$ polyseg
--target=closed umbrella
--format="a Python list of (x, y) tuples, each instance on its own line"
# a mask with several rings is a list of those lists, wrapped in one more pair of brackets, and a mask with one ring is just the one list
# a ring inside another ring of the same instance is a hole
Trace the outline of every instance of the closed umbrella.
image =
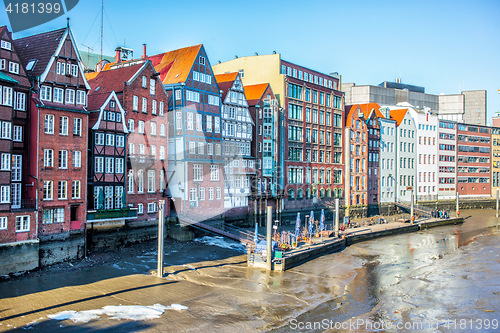
[(312, 238), (313, 228), (314, 217), (314, 213), (315, 212), (311, 211), (309, 223), (309, 237)]
[(295, 230), (295, 235), (296, 241), (296, 243), (300, 234), (300, 226), (301, 222), (300, 217), (300, 211), (297, 215)]

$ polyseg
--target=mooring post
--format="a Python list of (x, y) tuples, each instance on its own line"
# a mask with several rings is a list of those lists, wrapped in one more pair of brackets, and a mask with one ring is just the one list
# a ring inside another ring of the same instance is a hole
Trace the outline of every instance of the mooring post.
[(272, 230), (272, 207), (268, 205), (267, 210), (267, 245), (267, 258), (266, 262), (267, 270), (271, 270), (272, 268), (272, 236), (271, 238)]
[(335, 199), (335, 233), (335, 237), (338, 238), (339, 236), (339, 198)]
[(412, 225), (414, 222), (414, 193), (412, 189), (411, 194), (411, 214), (410, 218)]
[(157, 276), (159, 277), (163, 277), (163, 260), (164, 240), (164, 224), (165, 220), (164, 215), (165, 217), (164, 210), (165, 200), (159, 200), (158, 224), (158, 255), (157, 272)]
[(499, 195), (500, 189), (497, 188), (496, 193), (496, 216), (498, 219), (499, 215)]
[(456, 214), (458, 218), (460, 214), (459, 211), (459, 194), (457, 191), (456, 198)]

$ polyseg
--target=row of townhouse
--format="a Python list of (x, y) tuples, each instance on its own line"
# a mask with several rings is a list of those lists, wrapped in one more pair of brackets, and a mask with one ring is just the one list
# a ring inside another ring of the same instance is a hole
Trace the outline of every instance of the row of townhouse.
[[(1, 164), (0, 177), (0, 243), (17, 245), (2, 248), (5, 253), (19, 248), (22, 255), (3, 256), (2, 272), (34, 268), (40, 265), (81, 256), (84, 252), (87, 225), (122, 225), (126, 223), (158, 223), (158, 201), (167, 196), (168, 102), (167, 94), (151, 61), (143, 58), (125, 67), (117, 65), (110, 70), (86, 75), (69, 25), (61, 29), (14, 40), (7, 27), (0, 27), (0, 93), (0, 126), (1, 130), (0, 147)], [(41, 250), (43, 245), (57, 241), (63, 241), (60, 251)], [(21, 248), (29, 245), (30, 251)]]
[(492, 140), (492, 135), (500, 132), (497, 128), (459, 123), (440, 118), (428, 108), (419, 109), (405, 102), (393, 106), (381, 106), (376, 103), (357, 104), (346, 106), (346, 125), (345, 134), (347, 138), (345, 146), (346, 173), (346, 198), (349, 205), (369, 205), (399, 201), (409, 202), (414, 194), (415, 200), (434, 201), (442, 199), (453, 199), (458, 195), (469, 198), (488, 197), (499, 187), (497, 173), (490, 182), (491, 170), (500, 167), (493, 159), (496, 145), (500, 145), (500, 141)]

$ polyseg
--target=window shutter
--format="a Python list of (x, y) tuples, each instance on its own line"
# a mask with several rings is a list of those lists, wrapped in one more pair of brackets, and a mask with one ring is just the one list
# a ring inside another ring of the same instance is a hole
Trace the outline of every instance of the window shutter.
[(103, 209), (104, 205), (104, 200), (103, 187), (99, 187), (98, 194), (98, 209)]

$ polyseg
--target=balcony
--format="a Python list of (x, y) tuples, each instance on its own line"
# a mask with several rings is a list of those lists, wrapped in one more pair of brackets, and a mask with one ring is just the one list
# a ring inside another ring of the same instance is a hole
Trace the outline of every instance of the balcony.
[(137, 219), (137, 208), (123, 208), (121, 209), (98, 210), (87, 211), (87, 222), (95, 222), (103, 220), (131, 219)]
[(36, 201), (32, 199), (23, 199), (15, 203), (13, 202), (11, 206), (11, 210), (14, 211), (18, 211), (35, 210), (36, 208)]

